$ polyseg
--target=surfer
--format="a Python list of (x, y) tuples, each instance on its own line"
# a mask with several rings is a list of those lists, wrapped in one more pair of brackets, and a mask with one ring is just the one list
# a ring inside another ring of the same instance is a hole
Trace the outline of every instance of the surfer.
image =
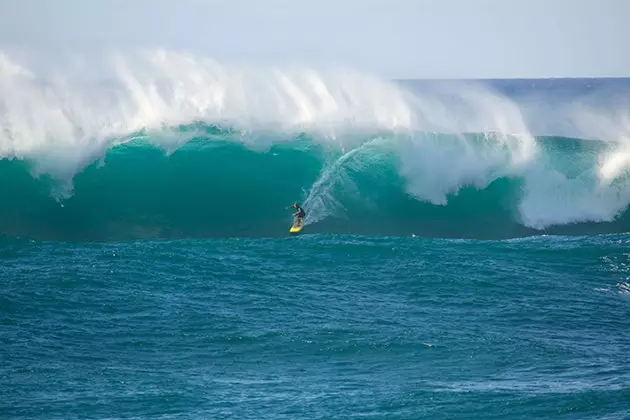
[(305, 216), (305, 212), (303, 208), (298, 204), (300, 203), (295, 202), (294, 204), (286, 208), (293, 208), (297, 211), (292, 215), (295, 219), (295, 225), (301, 225), (303, 224), (303, 220)]

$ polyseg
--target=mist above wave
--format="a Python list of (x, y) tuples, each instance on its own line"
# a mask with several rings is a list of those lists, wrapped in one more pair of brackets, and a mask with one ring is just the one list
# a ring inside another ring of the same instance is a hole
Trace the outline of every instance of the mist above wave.
[[(71, 176), (115, 145), (128, 140), (130, 134), (143, 130), (168, 131), (168, 127), (197, 121), (231, 127), (241, 131), (243, 139), (256, 146), (256, 133), (263, 130), (289, 133), (308, 132), (323, 142), (342, 148), (357, 146), (341, 137), (347, 133), (418, 131), (465, 132), (495, 131), (513, 133), (528, 133), (517, 107), (505, 98), (476, 86), (457, 86), (447, 92), (418, 96), (397, 83), (354, 70), (333, 68), (320, 70), (296, 66), (274, 67), (251, 67), (217, 62), (207, 58), (163, 50), (152, 50), (135, 54), (109, 53), (98, 71), (98, 80), (90, 79), (90, 63), (80, 62), (81, 73), (77, 71), (76, 61), (61, 62), (55, 71), (42, 74), (6, 54), (0, 53), (0, 156), (34, 159), (41, 171), (60, 176)], [(166, 147), (181, 144), (185, 139), (171, 133), (155, 137)]]

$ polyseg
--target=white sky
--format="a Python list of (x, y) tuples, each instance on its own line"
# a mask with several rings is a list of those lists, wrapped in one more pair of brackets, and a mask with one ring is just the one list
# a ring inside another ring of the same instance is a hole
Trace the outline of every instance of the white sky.
[(630, 0), (254, 0), (0, 0), (0, 49), (38, 48), (51, 53), (60, 50), (95, 53), (105, 48), (160, 47), (175, 50), (184, 50), (218, 59), (272, 63), (293, 62), (315, 65), (347, 65), (393, 78), (571, 77), (630, 76)]

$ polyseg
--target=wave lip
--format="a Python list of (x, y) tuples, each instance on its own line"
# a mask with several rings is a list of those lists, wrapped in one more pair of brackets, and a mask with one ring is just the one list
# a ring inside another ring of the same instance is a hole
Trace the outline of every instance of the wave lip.
[(163, 50), (151, 50), (132, 55), (120, 53), (109, 54), (103, 70), (108, 76), (106, 80), (86, 81), (64, 76), (63, 72), (54, 77), (38, 74), (0, 51), (0, 157), (15, 157), (32, 160), (36, 171), (68, 179), (96, 160), (102, 158), (108, 150), (130, 140), (132, 133), (147, 132), (153, 133), (151, 140), (168, 149), (179, 145), (189, 139), (179, 131), (169, 132), (169, 128), (200, 121), (207, 125), (231, 127), (240, 132), (242, 139), (260, 147), (258, 135), (251, 133), (270, 132), (293, 134), (300, 131), (315, 134), (323, 142), (337, 144), (342, 133), (408, 130), (414, 127), (414, 116), (409, 103), (410, 94), (396, 84), (364, 73), (343, 69), (322, 71), (301, 67), (280, 67), (254, 68), (220, 63), (206, 58)]

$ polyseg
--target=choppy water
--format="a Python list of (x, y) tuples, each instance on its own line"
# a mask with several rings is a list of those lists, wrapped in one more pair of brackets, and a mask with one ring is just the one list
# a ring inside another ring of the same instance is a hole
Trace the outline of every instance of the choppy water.
[(4, 239), (0, 244), (0, 276), (3, 280), (0, 304), (2, 396), (0, 406), (4, 418), (360, 418), (629, 418), (630, 368), (627, 363), (630, 344), (630, 237), (624, 235), (581, 237), (543, 237), (503, 241), (447, 240), (395, 237), (306, 235), (282, 239), (225, 239), (83, 244)]

